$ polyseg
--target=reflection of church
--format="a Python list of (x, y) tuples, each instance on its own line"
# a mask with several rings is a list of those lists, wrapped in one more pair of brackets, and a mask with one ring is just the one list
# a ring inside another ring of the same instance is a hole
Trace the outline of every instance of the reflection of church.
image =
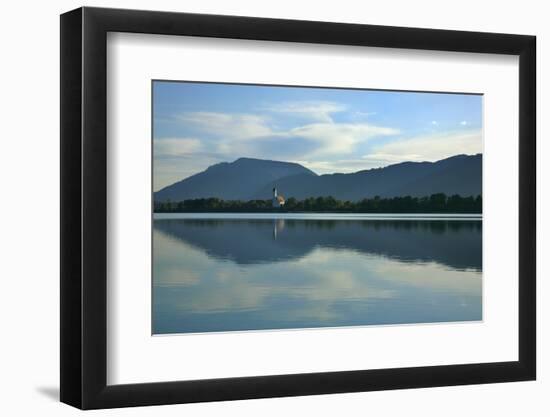
[(278, 195), (278, 192), (276, 187), (274, 187), (273, 190), (272, 207), (276, 208), (283, 207), (285, 203), (285, 200), (283, 196), (282, 195)]
[(285, 220), (283, 219), (275, 219), (273, 223), (273, 236), (274, 240), (276, 240), (278, 235), (278, 233), (282, 232), (285, 226)]

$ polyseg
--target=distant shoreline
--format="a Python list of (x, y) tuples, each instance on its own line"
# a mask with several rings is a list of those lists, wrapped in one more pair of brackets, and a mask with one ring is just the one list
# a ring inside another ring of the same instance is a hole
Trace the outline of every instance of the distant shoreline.
[(197, 213), (153, 213), (153, 221), (178, 220), (203, 221), (221, 222), (226, 221), (295, 221), (329, 222), (336, 221), (403, 221), (414, 222), (437, 221), (452, 222), (457, 221), (482, 222), (483, 218), (482, 214), (457, 213), (285, 213), (281, 212), (265, 213), (219, 213), (221, 212)]
[(469, 214), (482, 214), (482, 195), (464, 197), (457, 195), (448, 196), (443, 193), (437, 193), (428, 196), (418, 197), (407, 196), (383, 198), (376, 196), (372, 198), (365, 198), (358, 201), (348, 201), (338, 200), (331, 196), (315, 197), (298, 200), (292, 197), (281, 201), (282, 207), (274, 207), (273, 200), (251, 200), (247, 201), (235, 200), (225, 200), (217, 198), (198, 198), (174, 202), (169, 201), (154, 202), (154, 213), (161, 213), (339, 213), (382, 214), (427, 213), (438, 214), (460, 213)]

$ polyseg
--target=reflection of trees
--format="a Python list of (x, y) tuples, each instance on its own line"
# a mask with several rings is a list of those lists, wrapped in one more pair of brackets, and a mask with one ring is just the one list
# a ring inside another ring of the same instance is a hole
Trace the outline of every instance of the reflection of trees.
[[(425, 220), (358, 220), (310, 219), (306, 220), (288, 219), (248, 219), (245, 221), (253, 227), (262, 227), (262, 223), (267, 222), (272, 222), (277, 225), (278, 232), (285, 227), (290, 228), (302, 227), (306, 230), (317, 229), (329, 230), (334, 229), (336, 225), (345, 221), (350, 221), (354, 222), (354, 226), (358, 226), (369, 229), (382, 230), (389, 228), (397, 230), (426, 230), (435, 233), (457, 232), (466, 230), (482, 232), (482, 221), (458, 220), (435, 220), (431, 221)], [(232, 221), (243, 221), (238, 219), (234, 220), (222, 219), (185, 219), (186, 224), (204, 227), (210, 227), (223, 226)]]
[(460, 269), (468, 268), (481, 270), (482, 254), (482, 222), (464, 220), (455, 221), (439, 220), (435, 221), (419, 220), (302, 220), (290, 219), (281, 220), (265, 219), (163, 219), (155, 221), (154, 226), (156, 230), (183, 241), (204, 251), (211, 256), (231, 260), (239, 264), (250, 264), (282, 261), (300, 258), (306, 255), (317, 247), (325, 247), (352, 250), (365, 253), (382, 255), (405, 261), (433, 261)]
[(475, 232), (481, 233), (482, 229), (482, 221), (467, 221), (445, 220), (430, 221), (410, 220), (405, 221), (385, 220), (378, 220), (371, 225), (361, 222), (362, 227), (370, 228), (372, 227), (376, 230), (381, 230), (388, 227), (388, 226), (397, 230), (428, 230), (434, 233), (439, 233), (456, 232), (468, 230)]

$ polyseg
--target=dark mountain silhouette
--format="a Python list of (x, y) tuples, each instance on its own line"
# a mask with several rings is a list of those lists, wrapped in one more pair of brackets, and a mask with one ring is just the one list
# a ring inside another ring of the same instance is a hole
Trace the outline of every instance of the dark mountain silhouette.
[[(296, 175), (315, 176), (316, 174), (303, 166), (293, 163), (247, 158), (241, 158), (231, 163), (224, 162), (211, 166), (204, 171), (187, 178), (164, 188), (155, 193), (155, 201), (182, 201), (188, 199), (215, 197), (226, 200), (250, 200), (259, 189), (269, 184), (274, 184), (282, 178)], [(271, 198), (272, 192), (271, 188), (264, 198)]]
[(169, 186), (155, 193), (155, 201), (181, 201), (186, 199), (215, 197), (226, 200), (270, 199), (272, 194), (272, 188), (276, 186), (286, 198), (293, 197), (299, 200), (310, 197), (331, 196), (339, 200), (355, 201), (376, 196), (384, 197), (409, 196), (420, 197), (442, 192), (448, 195), (475, 196), (480, 195), (482, 190), (482, 154), (475, 155), (458, 155), (435, 162), (405, 162), (381, 168), (365, 170), (347, 174), (334, 174), (318, 175), (298, 164), (254, 159), (242, 158), (232, 163), (224, 163), (212, 166), (205, 171)]
[[(478, 154), (473, 156), (460, 155), (435, 162), (408, 162), (392, 165), (382, 168), (366, 170), (348, 174), (330, 174), (318, 176), (309, 176), (297, 175), (280, 179), (277, 183), (277, 187), (283, 195), (301, 200), (308, 197), (326, 196), (330, 195), (339, 200), (346, 200), (355, 201), (365, 198), (371, 198), (377, 195), (381, 197), (412, 196), (419, 197), (441, 192), (449, 195), (458, 194), (464, 196), (476, 196), (481, 194), (482, 178), (482, 156)], [(271, 189), (270, 184), (258, 191), (254, 197), (268, 196)]]

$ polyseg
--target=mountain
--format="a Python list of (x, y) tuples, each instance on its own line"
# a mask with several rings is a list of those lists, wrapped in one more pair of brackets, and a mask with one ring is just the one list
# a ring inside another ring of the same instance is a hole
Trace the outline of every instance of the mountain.
[[(339, 200), (346, 200), (355, 201), (376, 196), (384, 197), (407, 196), (425, 196), (440, 192), (450, 195), (457, 194), (464, 196), (476, 196), (481, 194), (482, 180), (482, 155), (478, 154), (473, 156), (459, 155), (435, 162), (406, 162), (375, 169), (366, 170), (348, 174), (329, 174), (318, 176), (305, 176), (300, 174), (280, 179), (277, 184), (280, 193), (287, 197), (294, 197), (299, 200), (310, 197), (326, 196), (330, 195)], [(265, 186), (255, 194), (253, 198), (268, 198), (271, 188), (270, 184)]]
[[(182, 201), (188, 199), (215, 197), (226, 200), (250, 200), (259, 189), (269, 184), (274, 184), (282, 178), (296, 175), (317, 176), (314, 172), (298, 164), (293, 163), (247, 158), (240, 158), (231, 163), (224, 162), (211, 166), (204, 171), (187, 178), (164, 188), (155, 193), (155, 201)], [(273, 185), (267, 194), (263, 199), (271, 198)]]
[(482, 193), (482, 154), (476, 155), (458, 155), (435, 162), (406, 162), (379, 168), (360, 171), (348, 174), (332, 174), (318, 175), (299, 164), (246, 158), (239, 159), (232, 163), (223, 163), (212, 166), (200, 173), (169, 186), (155, 193), (155, 201), (181, 201), (185, 199), (215, 197), (227, 200), (271, 199), (273, 187), (277, 186), (279, 192), (287, 198), (294, 197), (299, 200), (309, 197), (332, 196), (337, 199), (355, 201), (376, 196), (384, 197), (405, 196), (424, 196), (440, 192), (450, 195), (476, 196)]

